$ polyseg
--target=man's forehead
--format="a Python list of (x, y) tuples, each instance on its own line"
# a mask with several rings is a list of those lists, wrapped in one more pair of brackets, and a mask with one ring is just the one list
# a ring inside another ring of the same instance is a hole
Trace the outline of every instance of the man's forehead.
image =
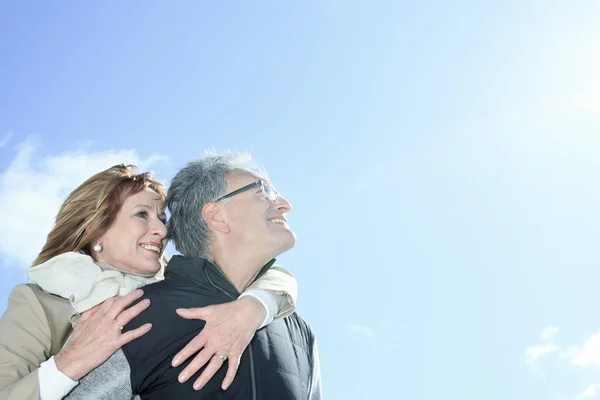
[(226, 180), (230, 186), (234, 185), (238, 185), (242, 183), (247, 184), (251, 183), (258, 180), (263, 180), (268, 182), (268, 178), (266, 178), (252, 171), (241, 169), (235, 169), (227, 174)]

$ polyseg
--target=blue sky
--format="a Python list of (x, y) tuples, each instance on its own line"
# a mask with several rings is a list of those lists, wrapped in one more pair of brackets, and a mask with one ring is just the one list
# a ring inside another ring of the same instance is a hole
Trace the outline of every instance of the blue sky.
[(116, 162), (130, 161), (155, 170), (166, 182), (186, 161), (200, 156), (205, 148), (249, 151), (268, 171), (278, 190), (294, 204), (289, 221), (299, 237), (296, 247), (278, 260), (296, 274), (300, 285), (299, 312), (311, 323), (319, 339), (325, 396), (329, 399), (412, 398), (416, 399), (575, 400), (598, 397), (600, 386), (600, 253), (596, 245), (600, 232), (600, 156), (600, 2), (510, 1), (499, 2), (304, 1), (291, 4), (257, 1), (246, 4), (153, 1), (60, 3), (2, 1), (0, 7), (0, 205), (6, 215), (0, 237), (0, 311), (4, 310), (11, 287), (24, 280), (23, 268), (34, 258), (66, 193), (89, 175)]

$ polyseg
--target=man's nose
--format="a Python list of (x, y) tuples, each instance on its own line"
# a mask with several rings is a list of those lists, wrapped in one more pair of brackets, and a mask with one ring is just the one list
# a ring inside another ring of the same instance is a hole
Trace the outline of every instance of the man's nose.
[(282, 213), (287, 213), (292, 210), (292, 205), (284, 198), (280, 196), (278, 196), (275, 201), (275, 205), (278, 210), (284, 212)]

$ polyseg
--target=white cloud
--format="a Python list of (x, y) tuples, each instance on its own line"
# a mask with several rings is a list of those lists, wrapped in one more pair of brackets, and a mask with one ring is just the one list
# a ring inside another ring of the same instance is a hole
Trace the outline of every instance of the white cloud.
[(348, 326), (348, 332), (369, 338), (373, 338), (374, 334), (372, 328), (371, 328), (367, 326), (355, 324), (352, 324)]
[(590, 337), (584, 344), (582, 347), (570, 349), (568, 353), (570, 361), (572, 364), (584, 367), (596, 365), (600, 365), (600, 332), (597, 332)]
[(548, 354), (556, 352), (561, 348), (554, 343), (555, 337), (559, 331), (558, 327), (548, 326), (541, 330), (540, 337), (542, 342), (541, 344), (532, 346), (526, 349), (525, 352), (526, 362), (530, 364), (534, 364), (538, 360), (544, 356)]
[(0, 140), (0, 148), (1, 148), (7, 145), (10, 140), (11, 139), (13, 134), (10, 132), (9, 132), (1, 139)]
[(581, 394), (577, 397), (582, 399), (586, 398), (590, 398), (597, 397), (598, 392), (597, 390), (597, 386), (596, 384), (592, 384), (581, 393)]
[(549, 326), (544, 328), (541, 331), (541, 337), (542, 341), (547, 342), (552, 342), (559, 331), (558, 327)]
[(593, 384), (589, 386), (584, 390), (584, 391), (577, 395), (571, 398), (564, 400), (581, 400), (594, 398), (598, 397), (598, 386), (597, 384)]
[(527, 348), (525, 352), (526, 358), (527, 363), (531, 364), (533, 363), (542, 357), (546, 355), (558, 351), (559, 347), (553, 344), (549, 344), (543, 345), (534, 346)]
[(572, 82), (571, 91), (566, 97), (565, 110), (578, 118), (585, 115), (597, 118), (600, 111), (600, 80), (598, 77), (597, 72), (600, 67), (600, 46), (597, 38), (592, 44), (584, 45), (585, 52), (583, 51), (580, 58), (574, 67), (576, 70), (570, 79)]
[(113, 165), (121, 163), (131, 163), (136, 165), (142, 170), (146, 170), (158, 161), (165, 160), (165, 156), (155, 155), (145, 158), (140, 157), (134, 149), (95, 151), (89, 149), (49, 156), (36, 157), (36, 144), (34, 140), (29, 139), (17, 146), (16, 153), (8, 168), (0, 173), (0, 209), (4, 211), (3, 223), (4, 229), (0, 230), (0, 253), (9, 265), (15, 265), (21, 268), (27, 267), (33, 260), (41, 248), (50, 229), (60, 205), (68, 193), (90, 176)]

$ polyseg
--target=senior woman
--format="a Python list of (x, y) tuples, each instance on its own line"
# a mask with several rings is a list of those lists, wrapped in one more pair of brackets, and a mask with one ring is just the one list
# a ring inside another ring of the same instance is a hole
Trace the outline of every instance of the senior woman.
[[(7, 309), (0, 319), (0, 400), (33, 399), (50, 400), (61, 399), (78, 384), (78, 380), (105, 361), (125, 344), (147, 333), (152, 328), (148, 324), (126, 333), (120, 332), (126, 324), (148, 307), (150, 301), (144, 300), (132, 307), (126, 308), (143, 295), (142, 286), (161, 280), (167, 234), (164, 209), (165, 187), (149, 173), (137, 173), (134, 166), (116, 165), (91, 177), (71, 193), (62, 205), (42, 250), (27, 273), (34, 284), (18, 285), (11, 293)], [(206, 321), (206, 329), (181, 351), (174, 364), (179, 364), (203, 346), (203, 353), (224, 351), (232, 357), (242, 353), (257, 329), (295, 308), (296, 283), (292, 275), (281, 267), (265, 274), (234, 302), (196, 310), (196, 316)], [(231, 362), (223, 386), (227, 387), (233, 380), (238, 365)], [(207, 360), (193, 362), (195, 374)], [(199, 379), (209, 379), (213, 373), (208, 370)]]

